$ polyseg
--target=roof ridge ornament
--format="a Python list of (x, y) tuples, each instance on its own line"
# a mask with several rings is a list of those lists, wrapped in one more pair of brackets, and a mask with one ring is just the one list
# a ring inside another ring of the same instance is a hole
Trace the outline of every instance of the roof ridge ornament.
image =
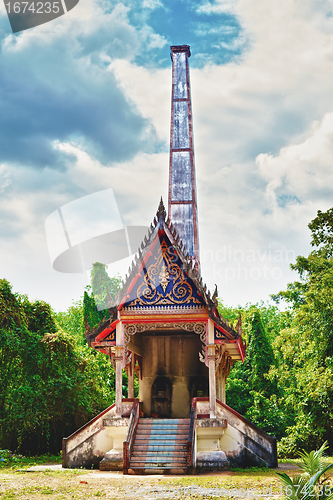
[(164, 222), (166, 220), (166, 216), (167, 216), (165, 208), (162, 197), (161, 195), (161, 198), (156, 215), (158, 222), (161, 218)]

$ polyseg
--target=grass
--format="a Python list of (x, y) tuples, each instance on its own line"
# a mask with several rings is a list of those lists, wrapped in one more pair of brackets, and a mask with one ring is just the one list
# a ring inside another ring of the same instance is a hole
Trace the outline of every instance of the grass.
[[(222, 489), (226, 490), (223, 498), (237, 498), (237, 490), (243, 488), (244, 492), (243, 498), (249, 498), (247, 492), (251, 489), (263, 494), (264, 488), (268, 493), (271, 486), (273, 494), (278, 495), (280, 486), (277, 477), (272, 470), (266, 471), (228, 472), (205, 475), (181, 476), (123, 476), (122, 474), (106, 473), (101, 474), (97, 471), (77, 470), (64, 470), (54, 471), (17, 473), (12, 467), (0, 471), (0, 500), (8, 500), (12, 499), (23, 500), (86, 500), (101, 498), (109, 500), (122, 500), (164, 498), (162, 499), (175, 498), (185, 500), (193, 500), (221, 498), (220, 494)], [(275, 496), (275, 500), (279, 497)]]
[[(9, 460), (7, 466), (3, 466), (0, 470), (0, 500), (91, 500), (101, 498), (108, 500), (135, 500), (139, 498), (145, 500), (155, 499), (208, 500), (222, 498), (227, 500), (240, 498), (253, 500), (258, 498), (279, 500), (284, 498), (279, 479), (274, 470), (268, 469), (236, 469), (229, 471), (199, 475), (177, 476), (124, 476), (120, 473), (101, 473), (94, 471), (76, 469), (36, 472), (23, 472), (27, 465), (36, 465), (47, 462), (60, 463), (60, 457), (46, 456), (42, 457), (31, 457), (15, 461)], [(299, 461), (288, 461), (291, 465)]]
[[(25, 468), (30, 467), (34, 465), (46, 464), (61, 464), (61, 452), (57, 455), (45, 454), (40, 456), (36, 456), (28, 457), (18, 454), (13, 453), (8, 450), (0, 450), (0, 470), (11, 468), (12, 469), (17, 469), (18, 467)], [(3, 499), (0, 497), (1, 500)]]

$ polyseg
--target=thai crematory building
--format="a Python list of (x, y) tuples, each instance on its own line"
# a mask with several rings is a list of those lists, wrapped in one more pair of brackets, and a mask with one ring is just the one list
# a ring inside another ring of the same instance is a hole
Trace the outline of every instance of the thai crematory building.
[[(114, 404), (69, 437), (63, 439), (63, 467), (99, 465), (101, 470), (121, 470), (125, 473), (188, 473), (193, 471), (222, 469), (231, 466), (277, 466), (276, 440), (225, 404), (225, 386), (232, 364), (238, 360), (244, 361), (245, 353), (240, 320), (234, 329), (217, 311), (217, 288), (212, 294), (207, 290), (200, 273), (199, 243), (189, 68), (190, 46), (171, 46), (172, 70), (172, 95), (168, 207), (167, 214), (162, 198), (147, 235), (143, 240), (116, 300), (109, 308), (110, 317), (87, 335), (89, 345), (108, 356), (115, 369), (116, 381), (116, 400)], [(122, 397), (122, 369), (128, 372), (128, 399)], [(139, 398), (134, 398), (134, 374), (139, 378)]]

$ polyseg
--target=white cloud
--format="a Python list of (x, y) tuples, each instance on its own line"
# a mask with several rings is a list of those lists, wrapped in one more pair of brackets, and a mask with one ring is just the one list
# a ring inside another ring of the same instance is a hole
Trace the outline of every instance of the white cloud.
[[(297, 0), (282, 0), (276, 3), (253, 0), (241, 0), (233, 6), (251, 40), (249, 48), (238, 61), (219, 66), (210, 63), (201, 69), (191, 69), (193, 112), (199, 210), (200, 242), (204, 277), (211, 288), (216, 282), (227, 304), (259, 300), (285, 287), (287, 281), (294, 279), (288, 268), (295, 255), (308, 253), (310, 236), (306, 225), (316, 214), (317, 209), (329, 209), (332, 178), (330, 166), (333, 98), (331, 90), (331, 76), (333, 68), (333, 52), (332, 33), (319, 30), (320, 20), (326, 21), (323, 13), (313, 14), (314, 5), (308, 2), (305, 9)], [(96, 179), (117, 190), (124, 204), (135, 197), (130, 213), (131, 224), (138, 217), (149, 221), (154, 213), (156, 193), (167, 189), (167, 152), (156, 155), (139, 154), (130, 162), (104, 166), (95, 164), (93, 159), (85, 159), (76, 151), (77, 161), (71, 172), (76, 181), (99, 189)], [(151, 70), (122, 59), (110, 61), (108, 70), (114, 72), (129, 101), (134, 104), (142, 115), (150, 120), (167, 147), (169, 139), (170, 113), (171, 69)], [(255, 262), (244, 262), (241, 252), (254, 252)], [(283, 262), (268, 261), (275, 252), (283, 254)], [(226, 249), (227, 262), (219, 262), (218, 256)], [(218, 8), (227, 8), (225, 3)], [(162, 173), (165, 179), (157, 178)]]
[(151, 10), (156, 10), (154, 9), (159, 8), (163, 7), (163, 3), (159, 0), (144, 0), (142, 5), (143, 7)]
[(10, 171), (9, 169), (6, 165), (2, 164), (1, 166), (0, 164), (0, 193), (3, 193), (7, 186), (8, 187), (11, 183), (10, 175)]
[(21, 51), (31, 46), (35, 46), (38, 51), (41, 44), (48, 47), (55, 43), (61, 43), (65, 37), (70, 51), (79, 50), (81, 46), (77, 39), (81, 36), (87, 37), (93, 34), (107, 29), (109, 36), (104, 38), (99, 49), (107, 45), (110, 41), (110, 34), (113, 43), (125, 43), (137, 37), (136, 30), (130, 25), (128, 17), (129, 8), (119, 1), (111, 12), (105, 12), (105, 10), (98, 0), (80, 0), (76, 7), (64, 15), (48, 23), (43, 24), (34, 28), (23, 31), (15, 35), (10, 34), (5, 37), (2, 44), (4, 50), (10, 52), (16, 52)]
[(207, 2), (198, 7), (197, 10), (198, 13), (210, 15), (211, 14), (216, 14), (229, 13), (234, 14), (236, 11), (236, 1), (223, 0), (219, 0), (214, 3), (208, 2)]
[[(333, 24), (330, 16), (331, 2), (284, 0), (264, 2), (260, 0), (239, 0), (235, 2), (204, 3), (200, 8), (200, 13), (212, 14), (229, 12), (237, 16), (250, 42), (247, 50), (235, 61), (220, 66), (210, 63), (201, 69), (191, 68), (194, 132), (199, 210), (200, 240), (204, 278), (211, 288), (217, 282), (222, 297), (230, 304), (262, 299), (284, 287), (292, 277), (287, 267), (295, 255), (308, 253), (310, 236), (307, 225), (319, 209), (326, 210), (332, 205), (333, 111), (332, 76), (333, 68)], [(80, 50), (77, 34), (102, 34), (94, 46), (98, 55), (108, 66), (102, 71), (114, 73), (129, 102), (155, 127), (161, 143), (160, 151), (151, 154), (143, 148), (131, 160), (104, 164), (96, 159), (84, 144), (78, 145), (68, 140), (57, 143), (57, 148), (66, 155), (69, 168), (44, 188), (45, 194), (35, 189), (28, 193), (18, 193), (17, 198), (3, 200), (0, 207), (2, 214), (10, 216), (22, 234), (15, 244), (9, 238), (4, 253), (10, 264), (14, 281), (22, 278), (23, 265), (15, 272), (14, 262), (18, 255), (26, 259), (25, 283), (32, 289), (32, 276), (27, 272), (31, 268), (46, 276), (49, 283), (38, 284), (51, 300), (60, 301), (65, 281), (70, 294), (67, 277), (35, 264), (29, 267), (36, 254), (42, 263), (43, 234), (34, 229), (37, 223), (42, 227), (42, 218), (63, 204), (86, 194), (110, 187), (114, 190), (121, 213), (127, 224), (150, 223), (162, 193), (166, 203), (171, 97), (171, 69), (147, 69), (133, 63), (133, 56), (143, 43), (158, 47), (165, 46), (165, 38), (148, 27), (137, 29), (130, 25), (127, 7), (121, 4), (108, 15), (94, 2), (80, 0), (79, 5), (60, 21), (48, 24), (5, 40), (4, 51), (23, 51), (24, 44), (48, 44), (51, 36), (56, 43), (65, 37), (72, 45), (68, 50)], [(125, 38), (131, 39), (126, 52), (114, 54), (113, 47), (121, 48)], [(55, 282), (60, 296), (54, 300), (47, 284)], [(107, 47), (105, 33), (111, 24), (113, 46)], [(87, 55), (81, 58), (78, 67), (84, 66), (91, 54), (87, 48)], [(147, 10), (159, 6), (159, 2), (146, 1)], [(282, 252), (283, 261), (273, 261), (274, 252)], [(51, 172), (45, 170), (41, 175), (44, 183)], [(249, 254), (256, 256), (254, 263), (246, 259)], [(25, 249), (20, 255), (17, 248)]]
[(154, 154), (140, 153), (130, 161), (114, 164), (104, 165), (90, 156), (83, 150), (73, 144), (67, 143), (56, 143), (55, 147), (67, 154), (76, 157), (67, 174), (68, 178), (74, 183), (78, 185), (86, 192), (92, 193), (107, 188), (112, 188), (115, 194), (121, 215), (125, 223), (135, 225), (150, 224), (157, 209), (161, 195), (167, 204), (166, 196), (168, 179), (167, 175), (168, 153), (158, 153)]
[(108, 69), (114, 73), (120, 85), (124, 90), (130, 102), (135, 104), (142, 115), (152, 121), (159, 137), (163, 141), (168, 142), (170, 126), (171, 90), (172, 77), (170, 69), (154, 70), (150, 70), (136, 65), (122, 59), (114, 59), (111, 63)]
[(300, 203), (306, 203), (308, 199), (319, 202), (326, 198), (332, 200), (333, 174), (333, 112), (324, 115), (320, 124), (315, 123), (309, 137), (300, 144), (292, 145), (282, 148), (278, 155), (261, 154), (257, 157), (256, 161), (260, 174), (267, 183), (266, 196), (271, 206), (275, 209), (279, 203), (278, 194), (279, 189), (297, 197)]

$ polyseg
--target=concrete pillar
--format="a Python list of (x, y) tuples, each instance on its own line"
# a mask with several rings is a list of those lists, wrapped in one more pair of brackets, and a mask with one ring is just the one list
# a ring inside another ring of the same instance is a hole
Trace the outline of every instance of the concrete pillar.
[(208, 350), (208, 356), (209, 378), (209, 397), (210, 415), (211, 419), (216, 417), (216, 392), (215, 357), (215, 351), (216, 347), (215, 344), (210, 344), (207, 346)]
[(128, 366), (128, 398), (134, 398), (134, 355), (135, 357), (134, 352), (132, 352), (130, 364)]
[(122, 346), (116, 346), (115, 349), (116, 381), (116, 415), (117, 417), (121, 417), (122, 413), (122, 369), (123, 355), (123, 351), (124, 347)]

